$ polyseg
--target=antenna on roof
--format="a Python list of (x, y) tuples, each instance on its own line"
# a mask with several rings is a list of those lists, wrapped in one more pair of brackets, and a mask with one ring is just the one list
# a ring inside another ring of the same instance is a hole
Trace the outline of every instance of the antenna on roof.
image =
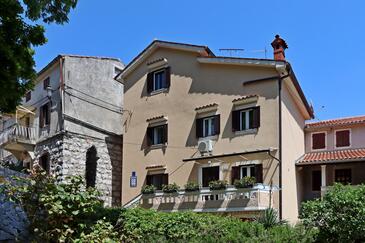
[[(233, 54), (238, 54), (239, 52), (243, 52), (244, 50), (245, 49), (237, 48), (222, 48), (218, 50), (221, 52), (227, 52), (230, 57), (233, 57)], [(237, 56), (239, 55), (234, 55)]]
[(249, 51), (249, 52), (256, 53), (264, 53), (265, 57), (266, 60), (267, 56), (267, 51), (266, 47), (263, 49), (261, 49)]

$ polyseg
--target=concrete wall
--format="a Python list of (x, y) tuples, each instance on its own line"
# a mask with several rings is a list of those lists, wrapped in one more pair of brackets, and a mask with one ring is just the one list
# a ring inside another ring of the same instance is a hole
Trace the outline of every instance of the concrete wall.
[(289, 91), (287, 82), (283, 82), (282, 89), (282, 200), (283, 218), (288, 220), (291, 222), (296, 222), (298, 215), (298, 211), (300, 204), (301, 187), (298, 173), (296, 169), (295, 163), (298, 158), (303, 155), (305, 150), (304, 143), (304, 133), (305, 119), (299, 110), (292, 96)]
[(335, 142), (335, 131), (338, 130), (346, 129), (350, 129), (350, 147), (345, 147), (348, 148), (354, 148), (352, 149), (359, 148), (364, 148), (365, 146), (365, 125), (361, 124), (357, 125), (352, 125), (333, 127), (322, 128), (318, 128), (314, 129), (315, 128), (307, 129), (306, 131), (305, 138), (306, 152), (314, 152), (319, 150), (312, 150), (311, 143), (312, 137), (312, 133), (318, 132), (322, 132), (323, 131), (327, 133), (326, 138), (326, 150), (345, 149), (340, 147), (336, 149)]
[[(65, 85), (64, 98), (65, 130), (91, 136), (103, 138), (104, 135), (90, 126), (88, 128), (87, 124), (107, 131), (113, 133), (121, 135), (122, 131), (121, 123), (122, 119), (123, 93), (123, 85), (114, 80), (115, 74), (114, 67), (123, 68), (123, 64), (119, 61), (112, 59), (77, 57), (66, 56), (64, 64), (64, 75)], [(72, 119), (67, 118), (72, 116)]]
[[(198, 141), (195, 134), (195, 120), (197, 116), (196, 107), (217, 103), (218, 107), (214, 114), (220, 114), (221, 132), (214, 144), (213, 154), (230, 153), (253, 149), (259, 149), (273, 147), (278, 149), (278, 106), (277, 81), (269, 81), (243, 87), (243, 82), (277, 74), (274, 68), (252, 68), (228, 65), (201, 64), (197, 62), (197, 55), (192, 53), (162, 48), (153, 53), (126, 78), (125, 87), (125, 108), (129, 112), (124, 114), (124, 125), (123, 182), (123, 204), (139, 194), (147, 173), (146, 166), (153, 165), (166, 165), (165, 172), (170, 174), (169, 183), (175, 182), (182, 187), (189, 179), (196, 178), (197, 169), (193, 167), (195, 162), (181, 162), (185, 158), (189, 158), (198, 154), (197, 147)], [(231, 127), (231, 114), (233, 107), (232, 100), (238, 97), (254, 94), (259, 96), (257, 102), (250, 105), (261, 107), (261, 127), (255, 133), (238, 135), (233, 133)], [(146, 76), (148, 72), (147, 63), (160, 58), (166, 58), (171, 69), (171, 88), (166, 92), (151, 96), (147, 94), (146, 85)], [(146, 146), (146, 131), (148, 124), (145, 119), (162, 115), (168, 117), (168, 145), (162, 148), (150, 149)], [(137, 171), (138, 185), (135, 189), (129, 186), (129, 181), (132, 171)], [(229, 158), (218, 158), (225, 162), (229, 162)], [(235, 157), (236, 162), (244, 159)], [(203, 161), (198, 163), (208, 163)], [(273, 162), (272, 166), (276, 166)]]

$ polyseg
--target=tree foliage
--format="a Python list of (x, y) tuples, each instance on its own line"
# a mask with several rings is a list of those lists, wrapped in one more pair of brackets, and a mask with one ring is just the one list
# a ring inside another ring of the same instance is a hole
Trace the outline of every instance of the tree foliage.
[(300, 217), (301, 217), (303, 223), (308, 227), (314, 227), (319, 229), (319, 239), (323, 242), (365, 242), (365, 185), (355, 186), (336, 184), (327, 192), (322, 200), (319, 199), (303, 203)]
[(20, 102), (25, 93), (33, 87), (32, 81), (36, 78), (36, 72), (34, 68), (34, 47), (45, 44), (47, 41), (44, 34), (45, 30), (43, 26), (38, 24), (41, 19), (45, 24), (53, 23), (62, 24), (68, 22), (68, 15), (71, 9), (76, 8), (77, 0), (22, 0), (1, 0), (0, 9), (0, 112), (12, 112)]

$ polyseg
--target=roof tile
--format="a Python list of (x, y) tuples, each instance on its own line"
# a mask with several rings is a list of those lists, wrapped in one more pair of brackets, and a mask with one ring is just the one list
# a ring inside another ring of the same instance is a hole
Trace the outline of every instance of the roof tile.
[(320, 164), (324, 162), (338, 162), (356, 160), (361, 159), (365, 159), (365, 148), (359, 148), (357, 149), (353, 149), (337, 150), (333, 151), (313, 152), (307, 153), (296, 163), (300, 165), (311, 164)]
[(351, 117), (335, 119), (321, 121), (317, 122), (314, 122), (306, 124), (306, 128), (326, 127), (337, 126), (345, 125), (349, 125), (365, 123), (365, 116), (359, 116), (355, 117)]

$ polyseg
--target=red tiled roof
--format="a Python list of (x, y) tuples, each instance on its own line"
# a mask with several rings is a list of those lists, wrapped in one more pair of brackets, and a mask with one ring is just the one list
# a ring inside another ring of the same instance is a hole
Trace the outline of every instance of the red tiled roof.
[(317, 164), (333, 162), (338, 162), (347, 161), (349, 162), (355, 160), (364, 159), (365, 161), (365, 148), (361, 148), (357, 149), (353, 149), (337, 150), (333, 151), (313, 152), (307, 153), (296, 163), (300, 165), (311, 164)]
[(352, 117), (335, 119), (327, 120), (316, 122), (314, 122), (306, 124), (306, 128), (326, 127), (331, 126), (352, 125), (355, 124), (365, 123), (365, 116), (359, 116), (355, 117)]
[(213, 104), (208, 104), (203, 106), (197, 107), (195, 108), (195, 112), (196, 111), (208, 108), (218, 106), (218, 104), (216, 103), (211, 103)]
[(235, 102), (251, 98), (256, 97), (258, 97), (258, 95), (254, 94), (250, 95), (244, 96), (237, 98), (233, 99), (232, 103), (233, 102)]

